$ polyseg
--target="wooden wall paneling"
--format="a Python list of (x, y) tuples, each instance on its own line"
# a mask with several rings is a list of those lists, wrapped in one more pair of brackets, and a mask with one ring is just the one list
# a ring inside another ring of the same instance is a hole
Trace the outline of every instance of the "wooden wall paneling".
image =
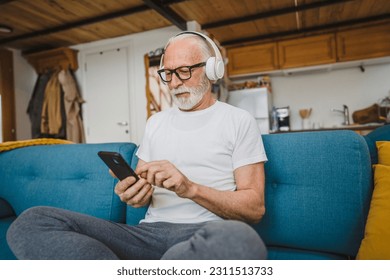
[(13, 55), (11, 51), (3, 49), (0, 49), (0, 93), (2, 101), (1, 103), (2, 107), (2, 131), (3, 141), (12, 141), (16, 140), (16, 130), (15, 109), (14, 85), (13, 62)]
[[(335, 32), (345, 27), (350, 28), (363, 23), (368, 24), (389, 18), (390, 12), (390, 0), (338, 0), (330, 1), (308, 0), (260, 0), (247, 0), (243, 1), (233, 0), (164, 0), (164, 9), (175, 12), (187, 21), (196, 21), (223, 45), (247, 45), (260, 42), (265, 43), (275, 40), (288, 39), (293, 37), (313, 35), (317, 32)], [(14, 29), (12, 33), (0, 35), (0, 46), (10, 48), (15, 48), (28, 52), (80, 44), (108, 38), (113, 38), (173, 25), (169, 17), (165, 17), (141, 0), (123, 0), (117, 1), (95, 0), (72, 1), (64, 0), (43, 0), (39, 1), (19, 0), (17, 1), (1, 1), (0, 16), (1, 21)]]
[(151, 9), (147, 9), (146, 5), (141, 0), (123, 1), (111, 1), (108, 5), (106, 0), (98, 0), (76, 1), (52, 0), (54, 1), (14, 1), (7, 5), (2, 5), (0, 12), (0, 18), (3, 18), (8, 25), (15, 27), (14, 32), (9, 35), (10, 39), (22, 36), (22, 38), (8, 42), (6, 46), (30, 51), (69, 46), (108, 38), (112, 38), (159, 28), (169, 26), (170, 22)]

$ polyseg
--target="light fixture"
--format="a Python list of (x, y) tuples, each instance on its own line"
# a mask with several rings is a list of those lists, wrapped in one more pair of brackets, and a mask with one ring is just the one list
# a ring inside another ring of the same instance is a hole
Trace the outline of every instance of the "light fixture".
[(13, 29), (12, 28), (5, 25), (0, 25), (0, 33), (12, 33), (13, 31)]

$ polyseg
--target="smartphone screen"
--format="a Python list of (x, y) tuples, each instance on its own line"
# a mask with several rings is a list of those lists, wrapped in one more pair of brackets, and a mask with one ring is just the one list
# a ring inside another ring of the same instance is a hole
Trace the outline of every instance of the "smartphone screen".
[(105, 163), (111, 170), (119, 180), (122, 180), (130, 176), (136, 177), (136, 181), (140, 180), (138, 176), (134, 171), (127, 163), (124, 159), (119, 153), (115, 152), (103, 151), (99, 151), (98, 155)]

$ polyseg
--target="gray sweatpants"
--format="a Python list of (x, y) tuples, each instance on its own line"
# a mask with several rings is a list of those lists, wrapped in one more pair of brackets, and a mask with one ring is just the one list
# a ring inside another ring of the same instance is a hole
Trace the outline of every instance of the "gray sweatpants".
[(216, 221), (193, 224), (180, 224), (160, 222), (154, 223), (142, 223), (136, 226), (129, 226), (66, 210), (50, 207), (33, 207), (22, 213), (10, 227), (7, 233), (7, 241), (12, 251), (18, 259), (45, 259), (49, 260), (60, 259), (72, 260), (81, 259), (87, 259), (91, 260), (100, 259), (203, 259), (264, 259), (268, 256), (264, 243), (253, 228), (243, 222), (235, 221)]

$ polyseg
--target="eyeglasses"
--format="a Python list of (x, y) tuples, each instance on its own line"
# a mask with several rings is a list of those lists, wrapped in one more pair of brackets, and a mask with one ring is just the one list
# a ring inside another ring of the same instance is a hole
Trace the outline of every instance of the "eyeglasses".
[(172, 80), (173, 74), (174, 74), (181, 80), (189, 80), (192, 76), (192, 69), (202, 67), (206, 65), (206, 62), (200, 62), (202, 63), (195, 64), (191, 66), (183, 66), (173, 69), (161, 69), (157, 71), (161, 79), (165, 82), (171, 82)]

